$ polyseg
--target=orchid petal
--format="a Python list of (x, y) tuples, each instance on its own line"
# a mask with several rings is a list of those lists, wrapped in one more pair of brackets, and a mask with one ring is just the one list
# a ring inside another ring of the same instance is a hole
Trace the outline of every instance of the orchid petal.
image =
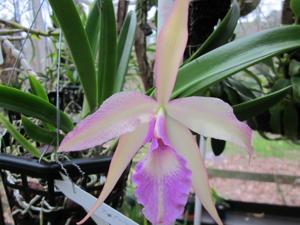
[(142, 123), (148, 122), (151, 119), (157, 104), (153, 99), (144, 95), (134, 92), (122, 92), (113, 95), (103, 103), (97, 111), (80, 122), (64, 139), (59, 147), (59, 151), (76, 151), (100, 145), (107, 141), (126, 133), (133, 131), (138, 126)]
[(191, 171), (187, 168), (185, 160), (181, 157), (170, 147), (166, 145), (159, 139), (155, 139), (155, 140), (149, 152), (145, 159), (136, 165), (136, 171), (133, 176), (133, 182), (137, 185), (135, 194), (139, 203), (144, 206), (143, 213), (148, 220), (153, 224), (159, 224), (168, 225), (172, 223), (183, 214), (185, 204), (186, 204), (191, 184)]
[(181, 98), (170, 102), (166, 107), (167, 112), (169, 115), (183, 124), (193, 131), (205, 136), (232, 142), (242, 147), (243, 148), (247, 149), (248, 153), (251, 154), (253, 150), (251, 144), (252, 131), (247, 124), (241, 122), (236, 118), (230, 105), (219, 99), (210, 97), (189, 97), (185, 98)]
[(175, 148), (177, 153), (183, 157), (187, 162), (188, 167), (192, 172), (192, 185), (196, 194), (197, 195), (208, 212), (217, 223), (219, 225), (223, 225), (223, 224), (217, 212), (213, 201), (211, 197), (211, 192), (206, 171), (203, 160), (202, 160), (199, 149), (196, 143), (195, 139), (189, 130), (178, 122), (170, 117), (167, 117), (167, 130), (169, 138), (171, 145)]
[(159, 33), (157, 42), (156, 57), (154, 71), (156, 82), (157, 93), (158, 103), (164, 104), (168, 102), (175, 83), (177, 72), (186, 46), (188, 34), (187, 28), (189, 0), (176, 0), (171, 11), (171, 13), (166, 22)]
[(83, 224), (97, 209), (105, 200), (113, 189), (116, 184), (118, 180), (129, 164), (131, 160), (143, 144), (148, 131), (148, 124), (142, 124), (134, 131), (130, 133), (125, 134), (120, 137), (118, 146), (113, 156), (108, 173), (104, 186), (99, 197), (93, 206), (85, 217), (79, 222), (76, 224)]
[(157, 32), (160, 32), (161, 29), (165, 23), (171, 12), (170, 9), (173, 5), (174, 4), (174, 0), (158, 0), (157, 3)]

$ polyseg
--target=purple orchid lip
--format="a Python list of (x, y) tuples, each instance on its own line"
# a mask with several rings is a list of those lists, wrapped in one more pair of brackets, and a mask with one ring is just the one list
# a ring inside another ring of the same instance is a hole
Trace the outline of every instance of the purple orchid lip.
[(136, 195), (138, 200), (144, 207), (144, 215), (154, 224), (169, 225), (181, 216), (189, 191), (192, 186), (203, 205), (218, 225), (223, 225), (212, 199), (207, 173), (196, 142), (191, 130), (208, 137), (212, 137), (232, 142), (246, 149), (250, 154), (252, 150), (251, 141), (252, 131), (247, 125), (238, 121), (234, 114), (231, 106), (219, 99), (206, 97), (195, 97), (181, 98), (170, 101), (171, 93), (175, 83), (178, 70), (186, 45), (188, 33), (187, 28), (189, 0), (175, 0), (173, 7), (167, 20), (158, 36), (154, 73), (156, 82), (157, 101), (147, 96), (133, 92), (123, 92), (115, 94), (106, 100), (102, 106), (94, 113), (79, 123), (65, 138), (62, 142), (59, 151), (78, 151), (100, 145), (114, 138), (119, 138), (119, 142), (112, 159), (105, 184), (95, 204), (84, 218), (77, 224), (83, 224), (106, 199), (138, 150), (147, 142), (151, 142), (151, 146), (145, 159), (137, 164), (133, 179), (136, 186)]
[[(177, 219), (181, 217), (183, 213), (185, 204), (186, 204), (191, 186), (191, 171), (187, 168), (185, 160), (177, 154), (173, 149), (168, 146), (164, 145), (160, 142), (157, 148), (153, 149), (151, 148), (145, 159), (137, 164), (135, 172), (133, 176), (133, 181), (136, 186), (135, 194), (139, 203), (144, 206), (143, 212), (147, 219), (153, 224), (163, 224), (168, 225), (173, 223)], [(163, 159), (164, 163), (160, 163)]]
[(136, 186), (135, 194), (139, 203), (144, 206), (143, 212), (147, 219), (153, 224), (160, 224), (169, 225), (182, 216), (185, 204), (186, 204), (191, 186), (191, 171), (187, 168), (185, 160), (177, 154), (175, 150), (166, 145), (160, 140), (153, 140), (157, 144), (152, 144), (147, 155), (144, 160), (138, 163), (133, 177), (133, 182)]
[(169, 225), (182, 216), (191, 186), (191, 172), (187, 167), (185, 159), (178, 155), (175, 149), (171, 146), (166, 133), (166, 122), (163, 108), (160, 109), (157, 114), (154, 127), (152, 120), (148, 126), (153, 129), (149, 131), (148, 136), (150, 136), (151, 146), (146, 157), (142, 161), (137, 164), (133, 177), (133, 182), (136, 186), (135, 194), (139, 203), (144, 206), (143, 212), (147, 219), (153, 224), (160, 224)]

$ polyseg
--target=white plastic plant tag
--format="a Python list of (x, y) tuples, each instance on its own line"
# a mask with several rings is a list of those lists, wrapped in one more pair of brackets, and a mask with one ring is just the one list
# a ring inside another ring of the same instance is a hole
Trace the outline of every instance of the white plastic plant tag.
[(3, 56), (1, 44), (0, 45), (0, 65), (4, 64), (4, 57)]
[[(82, 206), (85, 210), (89, 210), (94, 204), (96, 200), (96, 198), (90, 194), (86, 192), (76, 185), (71, 182), (66, 176), (62, 175), (63, 180), (55, 180), (55, 185), (58, 190), (65, 194), (68, 198)], [(111, 207), (104, 203), (97, 209), (97, 210), (92, 217), (95, 222), (99, 225), (138, 225), (138, 224)]]

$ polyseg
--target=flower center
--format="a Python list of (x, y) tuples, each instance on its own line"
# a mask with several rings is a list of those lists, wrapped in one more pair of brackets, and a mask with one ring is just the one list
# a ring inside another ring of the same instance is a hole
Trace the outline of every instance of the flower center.
[(160, 138), (162, 137), (164, 132), (165, 132), (165, 113), (163, 108), (160, 108), (157, 113), (156, 116), (156, 118), (154, 130), (154, 137), (159, 139)]

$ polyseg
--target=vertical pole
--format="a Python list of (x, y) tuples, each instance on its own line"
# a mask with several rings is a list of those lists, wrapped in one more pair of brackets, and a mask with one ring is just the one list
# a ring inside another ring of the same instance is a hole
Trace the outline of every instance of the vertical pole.
[[(195, 195), (195, 200), (194, 217), (194, 225), (201, 225), (202, 211), (202, 206), (200, 201), (198, 197), (196, 196)], [(199, 145), (200, 147), (200, 153), (203, 159), (203, 161), (205, 160), (206, 142), (204, 136), (200, 135)]]
[(60, 76), (61, 58), (62, 39), (62, 31), (60, 28), (59, 35), (59, 40), (58, 53), (57, 60), (56, 77), (57, 81), (56, 88), (56, 106), (57, 110), (56, 117), (56, 148), (57, 148), (55, 152), (55, 160), (58, 160), (57, 150), (59, 146), (59, 139), (60, 121), (60, 97), (59, 93), (60, 91)]

